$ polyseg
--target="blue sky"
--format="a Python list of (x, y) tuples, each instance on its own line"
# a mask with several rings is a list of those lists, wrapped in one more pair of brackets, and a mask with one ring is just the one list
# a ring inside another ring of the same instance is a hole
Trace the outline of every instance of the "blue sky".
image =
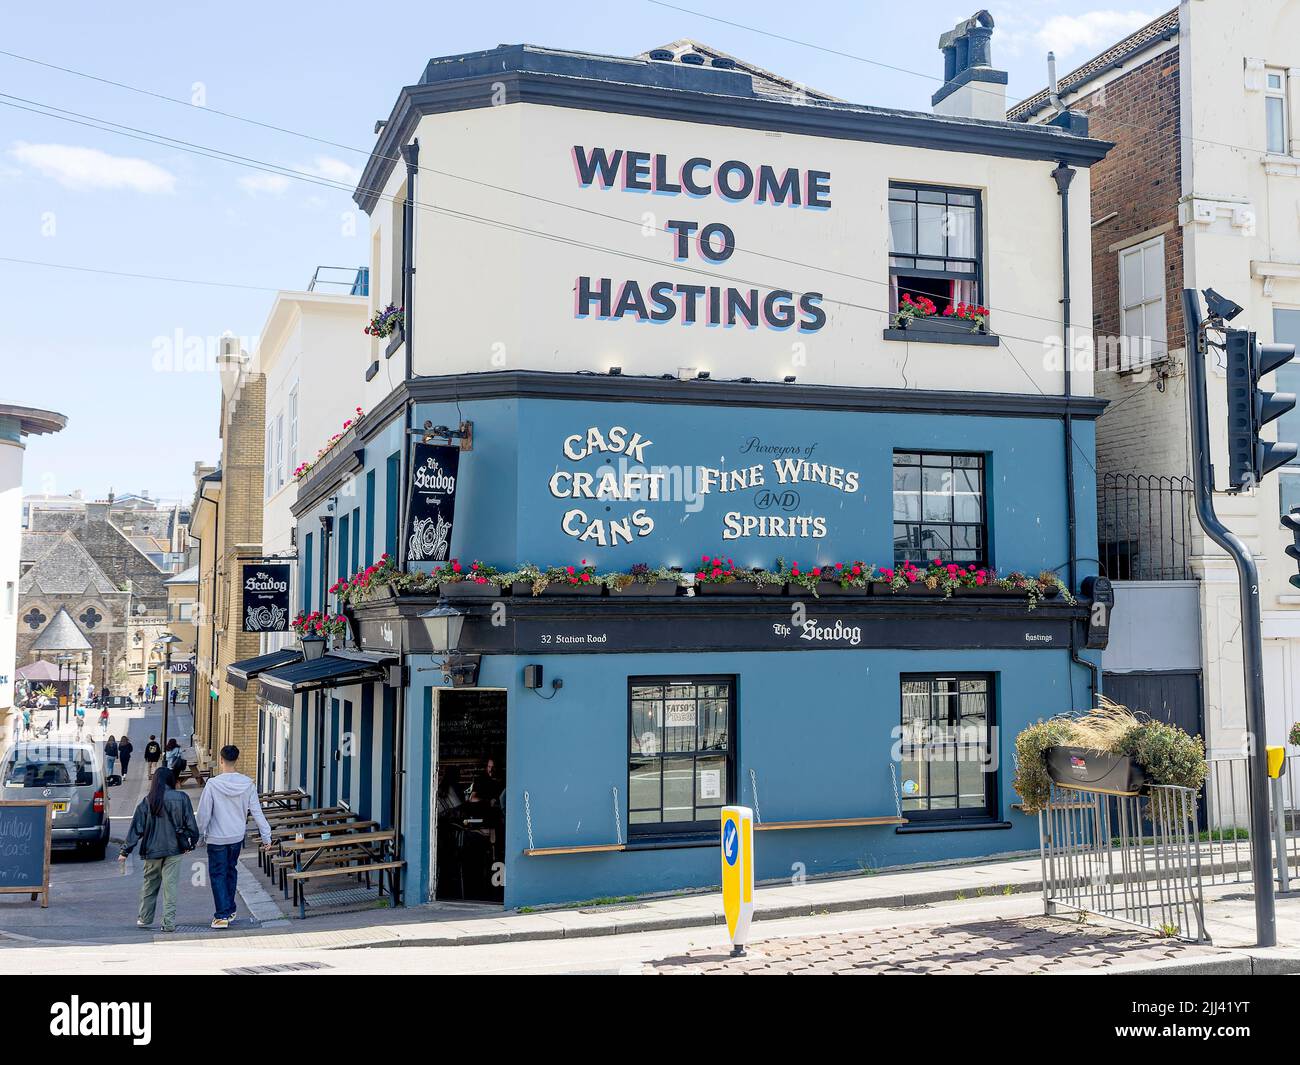
[[(368, 227), (346, 193), (0, 105), (0, 257), (219, 283), (228, 287), (118, 277), (0, 261), (0, 400), (60, 410), (71, 419), (63, 434), (30, 442), (25, 478), (27, 491), (138, 492), (189, 499), (193, 462), (216, 458), (219, 385), (214, 372), (185, 367), (184, 351), (214, 350), (223, 332), (253, 339), (263, 324), (275, 289), (305, 287), (317, 265), (363, 265)], [(28, 101), (339, 180), (351, 181), (373, 142), (373, 123), (388, 115), (400, 85), (415, 82), (429, 57), (521, 42), (628, 55), (689, 36), (856, 103), (926, 110), (941, 67), (937, 36), (976, 8), (972, 0), (889, 4), (867, 0), (829, 0), (813, 6), (754, 0), (742, 7), (713, 0), (673, 0), (684, 12), (643, 0), (606, 5), (507, 0), (480, 5), (389, 2), (381, 8), (324, 0), (305, 5), (228, 1), (220, 6), (149, 2), (115, 5), (68, 0), (57, 8), (30, 4), (0, 16), (0, 49), (205, 106), (180, 106), (0, 54), (0, 104)], [(1010, 71), (1009, 97), (1016, 100), (1043, 87), (1046, 50), (1055, 48), (1064, 72), (1173, 4), (1022, 1), (994, 5), (994, 62)], [(218, 109), (330, 141), (330, 145), (220, 117)], [(782, 37), (861, 56), (844, 58)], [(711, 21), (706, 13), (764, 32)], [(862, 59), (919, 72), (910, 75)]]

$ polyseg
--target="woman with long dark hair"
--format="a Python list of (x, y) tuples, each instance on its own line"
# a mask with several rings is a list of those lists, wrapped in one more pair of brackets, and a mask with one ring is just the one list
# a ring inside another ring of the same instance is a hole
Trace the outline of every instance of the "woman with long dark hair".
[(165, 768), (154, 774), (148, 793), (136, 808), (128, 834), (119, 855), (121, 863), (139, 842), (144, 863), (137, 927), (150, 928), (155, 915), (158, 892), (161, 888), (163, 899), (162, 932), (175, 932), (176, 900), (182, 855), (196, 846), (199, 834), (189, 797), (175, 788), (171, 772)]

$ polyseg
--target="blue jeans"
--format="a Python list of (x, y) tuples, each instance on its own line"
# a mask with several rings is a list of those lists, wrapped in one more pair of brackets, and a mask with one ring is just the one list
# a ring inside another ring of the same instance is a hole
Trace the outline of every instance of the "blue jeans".
[(233, 918), (236, 910), (236, 895), (238, 868), (238, 858), (244, 844), (240, 841), (229, 844), (207, 844), (208, 872), (215, 904), (214, 918)]

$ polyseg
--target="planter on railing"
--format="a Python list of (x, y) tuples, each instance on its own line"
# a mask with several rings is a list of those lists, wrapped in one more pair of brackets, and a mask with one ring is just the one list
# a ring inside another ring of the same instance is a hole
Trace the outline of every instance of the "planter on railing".
[(1116, 795), (1133, 795), (1141, 793), (1147, 782), (1144, 770), (1129, 756), (1071, 746), (1053, 746), (1047, 748), (1045, 754), (1049, 776), (1057, 786), (1069, 789), (1093, 791)]

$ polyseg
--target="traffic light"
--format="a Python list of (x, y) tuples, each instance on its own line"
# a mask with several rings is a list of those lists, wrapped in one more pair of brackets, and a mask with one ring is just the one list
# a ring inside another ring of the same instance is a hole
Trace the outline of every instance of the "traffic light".
[(1232, 491), (1254, 487), (1264, 475), (1296, 458), (1298, 444), (1260, 440), (1261, 428), (1296, 407), (1296, 394), (1264, 391), (1259, 387), (1261, 379), (1295, 358), (1295, 346), (1290, 344), (1259, 344), (1255, 333), (1244, 330), (1228, 329), (1226, 334), (1229, 482)]
[[(1285, 553), (1300, 564), (1300, 508), (1294, 508), (1281, 518), (1281, 524), (1292, 532), (1294, 543), (1285, 548)], [(1289, 577), (1289, 584), (1300, 589), (1300, 573)]]

